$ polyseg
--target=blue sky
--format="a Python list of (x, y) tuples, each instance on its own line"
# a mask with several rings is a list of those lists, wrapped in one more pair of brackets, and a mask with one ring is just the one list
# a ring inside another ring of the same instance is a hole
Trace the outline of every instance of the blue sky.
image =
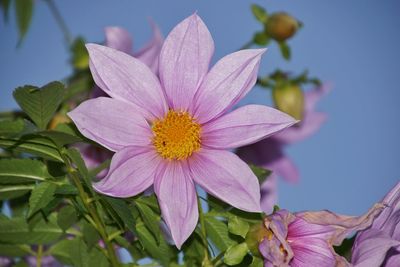
[[(399, 81), (400, 57), (398, 46), (400, 39), (398, 32), (400, 25), (400, 2), (395, 0), (321, 1), (317, 0), (301, 1), (282, 0), (278, 1), (177, 1), (131, 1), (127, 0), (113, 1), (83, 1), (56, 1), (73, 35), (83, 35), (89, 42), (100, 42), (104, 40), (103, 30), (104, 26), (123, 26), (134, 35), (134, 46), (138, 49), (151, 35), (147, 17), (153, 17), (165, 35), (180, 21), (196, 11), (208, 26), (215, 40), (216, 50), (214, 61), (226, 54), (236, 50), (249, 40), (254, 32), (260, 29), (260, 25), (253, 18), (249, 8), (251, 3), (255, 2), (263, 6), (269, 11), (287, 11), (301, 20), (305, 26), (291, 42), (293, 58), (289, 63), (282, 60), (276, 47), (273, 43), (263, 58), (260, 73), (269, 73), (277, 67), (298, 73), (307, 68), (310, 74), (333, 84), (333, 91), (319, 103), (320, 110), (329, 114), (329, 120), (315, 136), (289, 148), (288, 152), (301, 170), (301, 182), (296, 185), (280, 184), (280, 206), (293, 210), (316, 209), (329, 209), (340, 213), (360, 214), (377, 201), (400, 179), (400, 129), (399, 122), (400, 108), (398, 104), (400, 97)], [(0, 111), (17, 107), (11, 96), (13, 88), (25, 84), (42, 85), (50, 81), (65, 78), (71, 70), (68, 64), (68, 53), (61, 34), (43, 1), (37, 0), (32, 25), (22, 46), (16, 50), (17, 34), (13, 15), (8, 26), (0, 19)], [(254, 89), (242, 103), (270, 103), (269, 91)]]

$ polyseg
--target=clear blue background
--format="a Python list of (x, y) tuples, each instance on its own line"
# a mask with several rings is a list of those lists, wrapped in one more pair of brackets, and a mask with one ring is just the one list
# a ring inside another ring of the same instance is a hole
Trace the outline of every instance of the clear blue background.
[[(73, 34), (82, 35), (92, 42), (103, 42), (103, 27), (113, 25), (123, 26), (134, 35), (134, 47), (139, 48), (151, 35), (146, 19), (151, 16), (158, 24), (165, 35), (180, 21), (197, 10), (208, 26), (215, 40), (216, 50), (214, 61), (226, 54), (236, 50), (249, 40), (254, 32), (261, 28), (250, 13), (250, 3), (255, 2), (266, 7), (268, 11), (287, 11), (303, 21), (305, 26), (290, 43), (293, 54), (292, 62), (282, 61), (276, 45), (272, 45), (263, 59), (260, 73), (268, 73), (278, 67), (298, 73), (307, 67), (314, 76), (333, 83), (335, 89), (319, 104), (320, 110), (329, 114), (329, 120), (313, 138), (288, 148), (288, 152), (301, 170), (301, 182), (297, 185), (280, 184), (280, 206), (293, 210), (316, 209), (326, 209), (349, 214), (360, 214), (381, 198), (400, 178), (400, 125), (399, 89), (400, 54), (399, 50), (400, 2), (395, 0), (323, 1), (231, 1), (227, 0), (191, 1), (131, 1), (127, 0), (113, 1), (55, 1)], [(13, 88), (24, 84), (43, 85), (48, 82), (66, 77), (71, 70), (68, 64), (68, 53), (61, 34), (44, 1), (37, 0), (32, 25), (21, 48), (16, 49), (17, 35), (13, 13), (7, 26), (0, 19), (0, 111), (17, 107), (11, 96)], [(256, 88), (244, 102), (270, 103), (269, 92)]]

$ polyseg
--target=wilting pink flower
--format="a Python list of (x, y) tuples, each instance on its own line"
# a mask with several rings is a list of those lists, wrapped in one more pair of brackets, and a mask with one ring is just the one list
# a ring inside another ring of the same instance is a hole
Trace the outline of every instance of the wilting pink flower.
[[(158, 57), (160, 53), (163, 42), (163, 38), (159, 29), (155, 23), (151, 22), (153, 33), (152, 40), (147, 43), (143, 48), (136, 52), (133, 52), (133, 42), (129, 32), (122, 28), (118, 27), (105, 27), (105, 36), (106, 38), (105, 45), (131, 55), (144, 63), (156, 74), (158, 73)], [(85, 162), (88, 168), (94, 168), (96, 167), (106, 160), (112, 158), (113, 152), (87, 144), (79, 144), (78, 147)], [(94, 98), (102, 96), (107, 96), (107, 94), (97, 86), (92, 89), (91, 98)], [(104, 170), (97, 175), (97, 178), (102, 178), (107, 174), (107, 170)]]
[(371, 226), (357, 234), (352, 251), (352, 262), (354, 266), (361, 267), (377, 266), (396, 267), (400, 265), (400, 181), (385, 197), (382, 201), (385, 207), (381, 214), (376, 218)]
[(277, 266), (306, 267), (315, 266), (322, 267), (349, 266), (348, 262), (342, 257), (336, 254), (332, 246), (339, 246), (345, 238), (353, 232), (367, 228), (383, 208), (383, 204), (377, 204), (364, 215), (357, 217), (338, 215), (328, 211), (311, 212), (291, 213), (285, 210), (281, 210), (265, 218), (264, 222), (267, 232), (263, 240), (260, 242), (259, 249), (264, 258), (264, 266)]
[(112, 98), (101, 97), (84, 102), (69, 114), (81, 132), (87, 137), (116, 152), (112, 159), (109, 174), (94, 186), (98, 192), (115, 197), (131, 197), (142, 192), (153, 184), (162, 213), (163, 218), (170, 229), (175, 244), (179, 249), (197, 225), (198, 215), (195, 183), (204, 188), (207, 192), (240, 209), (252, 212), (260, 212), (260, 189), (257, 179), (249, 167), (234, 154), (226, 150), (258, 141), (295, 123), (293, 118), (273, 108), (257, 105), (248, 105), (227, 113), (236, 103), (246, 95), (256, 82), (258, 68), (263, 49), (242, 50), (224, 57), (209, 70), (209, 64), (214, 51), (213, 39), (203, 21), (195, 13), (177, 25), (166, 38), (161, 51), (159, 61), (159, 78), (142, 62), (126, 54), (104, 46), (88, 44), (91, 71), (96, 84)]
[[(316, 132), (321, 126), (326, 119), (326, 114), (315, 111), (315, 107), (320, 98), (329, 91), (328, 85), (323, 85), (305, 93), (305, 103), (303, 120), (299, 123), (282, 131), (270, 138), (262, 140), (256, 143), (238, 149), (237, 153), (241, 158), (247, 162), (272, 170), (275, 175), (281, 177), (290, 182), (295, 182), (299, 180), (299, 171), (291, 159), (285, 154), (284, 149), (287, 145), (302, 141)], [(270, 180), (270, 176), (262, 186), (262, 191), (270, 192), (267, 194), (261, 194), (261, 203), (262, 209), (266, 212), (271, 212), (275, 203), (273, 200), (277, 198), (276, 191), (273, 187), (276, 182), (274, 177)]]

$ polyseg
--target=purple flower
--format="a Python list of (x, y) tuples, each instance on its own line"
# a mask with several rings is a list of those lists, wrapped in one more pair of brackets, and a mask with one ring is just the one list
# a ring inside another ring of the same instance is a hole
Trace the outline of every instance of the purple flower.
[(400, 262), (400, 181), (385, 197), (382, 202), (386, 206), (380, 215), (376, 218), (371, 226), (357, 234), (352, 250), (352, 262), (356, 267), (379, 266), (394, 267), (399, 266)]
[(190, 235), (198, 223), (198, 211), (195, 184), (203, 187), (206, 191), (237, 208), (251, 212), (260, 212), (260, 189), (257, 179), (249, 167), (233, 153), (226, 150), (258, 141), (295, 123), (293, 118), (273, 108), (257, 105), (248, 105), (227, 113), (238, 101), (246, 95), (256, 82), (260, 58), (266, 49), (255, 49), (238, 51), (223, 58), (209, 70), (209, 64), (214, 51), (214, 44), (210, 33), (202, 20), (195, 13), (177, 25), (166, 38), (159, 57), (159, 78), (142, 62), (126, 54), (114, 49), (94, 44), (87, 45), (90, 57), (90, 67), (95, 83), (112, 98), (101, 97), (84, 102), (69, 114), (83, 135), (116, 152), (112, 159), (109, 173), (104, 179), (93, 185), (98, 192), (115, 197), (130, 197), (141, 193), (153, 184), (164, 219), (178, 248)]
[(345, 238), (353, 232), (368, 227), (376, 216), (383, 208), (383, 204), (377, 204), (364, 215), (357, 217), (338, 215), (328, 211), (311, 212), (291, 213), (285, 210), (281, 210), (265, 218), (264, 222), (267, 232), (261, 241), (258, 249), (264, 258), (264, 266), (280, 266), (303, 267), (316, 266), (320, 267), (349, 266), (346, 260), (342, 257), (336, 254), (332, 246), (339, 246)]
[[(270, 138), (262, 140), (256, 143), (238, 149), (237, 153), (244, 161), (272, 170), (277, 176), (281, 177), (290, 182), (297, 182), (299, 179), (299, 172), (297, 168), (290, 158), (284, 153), (284, 147), (290, 144), (298, 142), (303, 140), (315, 133), (326, 119), (326, 114), (315, 111), (315, 107), (320, 98), (329, 91), (328, 85), (323, 85), (305, 93), (305, 103), (303, 120), (299, 123), (282, 131)], [(270, 192), (267, 194), (261, 194), (261, 206), (264, 211), (269, 213), (273, 210), (273, 205), (277, 203), (272, 200), (277, 199), (276, 189), (272, 187), (276, 184), (275, 177), (269, 177), (266, 182), (262, 185), (262, 191)]]

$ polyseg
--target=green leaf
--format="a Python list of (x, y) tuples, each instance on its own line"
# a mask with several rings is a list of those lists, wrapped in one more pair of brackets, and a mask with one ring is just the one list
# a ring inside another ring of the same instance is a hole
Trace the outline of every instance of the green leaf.
[(156, 239), (158, 243), (161, 237), (160, 222), (160, 218), (150, 207), (145, 204), (140, 202), (141, 201), (136, 201), (135, 204), (138, 209), (143, 220), (146, 226), (154, 236)]
[(224, 251), (229, 247), (237, 243), (229, 237), (228, 227), (227, 227), (226, 223), (225, 223), (210, 216), (205, 215), (205, 226), (208, 237), (209, 237), (220, 251)]
[(267, 22), (268, 16), (266, 10), (262, 7), (258, 5), (254, 4), (251, 7), (252, 12), (256, 19), (260, 22), (264, 24)]
[(65, 145), (70, 144), (71, 144), (83, 141), (80, 137), (63, 132), (52, 130), (50, 131), (45, 131), (38, 133), (40, 135), (48, 138), (52, 141), (60, 148)]
[(253, 37), (253, 42), (258, 45), (262, 46), (266, 46), (269, 42), (270, 38), (263, 32), (257, 32), (259, 33), (255, 33)]
[(46, 182), (43, 182), (33, 189), (29, 200), (29, 211), (27, 216), (30, 217), (42, 208), (43, 208), (53, 200), (55, 191), (57, 186), (55, 184)]
[(61, 229), (65, 231), (71, 227), (76, 221), (77, 223), (78, 218), (74, 207), (70, 206), (65, 206), (58, 212), (57, 221), (57, 223)]
[(34, 188), (34, 185), (11, 185), (1, 186), (0, 184), (0, 200), (11, 199), (19, 197), (24, 195), (30, 191)]
[(246, 243), (239, 243), (241, 244), (234, 245), (228, 248), (224, 255), (224, 262), (229, 265), (231, 266), (234, 265), (239, 264), (247, 254), (247, 253), (249, 250)]
[(73, 67), (76, 69), (80, 70), (88, 68), (89, 64), (89, 56), (87, 50), (85, 46), (86, 42), (82, 37), (77, 37), (74, 41), (71, 47), (72, 57), (71, 62)]
[(0, 242), (14, 244), (45, 244), (53, 242), (60, 238), (63, 234), (63, 231), (56, 225), (55, 220), (56, 219), (51, 216), (48, 217), (48, 222), (41, 220), (36, 224), (32, 227), (29, 226), (24, 218), (20, 217), (8, 218), (4, 216), (0, 216)]
[(251, 169), (258, 179), (260, 184), (261, 185), (267, 178), (272, 172), (271, 171), (261, 167), (251, 164), (249, 165)]
[(263, 259), (262, 259), (258, 257), (253, 256), (253, 258), (252, 263), (248, 266), (251, 267), (262, 267), (264, 266), (264, 262)]
[(6, 138), (0, 138), (0, 147), (14, 152), (18, 152), (27, 153), (45, 158), (46, 159), (58, 161), (63, 162), (61, 157), (56, 146), (51, 141), (46, 138), (38, 136), (25, 136), (19, 140), (12, 139)]
[(5, 244), (0, 244), (0, 255), (4, 256), (13, 257), (19, 257), (23, 256), (28, 255), (31, 249), (30, 248), (28, 245), (23, 245)]
[(94, 83), (89, 71), (85, 71), (83, 72), (78, 72), (68, 83), (67, 89), (64, 96), (64, 101), (72, 98), (85, 92), (87, 92), (93, 88), (94, 84)]
[(50, 248), (49, 253), (61, 262), (65, 264), (77, 267), (90, 267), (89, 262), (89, 256), (88, 249), (86, 245), (81, 238), (77, 238), (70, 240), (66, 239), (59, 242)]
[(77, 149), (73, 148), (69, 148), (65, 150), (64, 151), (72, 161), (75, 165), (79, 172), (82, 176), (83, 179), (86, 184), (86, 185), (92, 192), (92, 186), (90, 181), (89, 180), (88, 175), (88, 171), (85, 163), (80, 153)]
[(236, 216), (233, 216), (229, 218), (228, 223), (228, 229), (230, 233), (241, 236), (241, 237), (245, 238), (247, 233), (248, 232), (250, 227), (248, 222), (245, 221), (240, 219)]
[(0, 0), (0, 7), (3, 9), (4, 19), (6, 23), (8, 20), (8, 14), (10, 6), (11, 0)]
[(279, 46), (280, 50), (281, 53), (284, 58), (284, 59), (289, 60), (290, 60), (291, 56), (291, 50), (289, 46), (288, 46), (286, 42), (279, 42)]
[[(14, 92), (13, 95), (15, 99), (24, 112), (31, 118), (33, 122), (37, 125), (39, 129), (45, 130), (50, 120), (58, 108), (63, 98), (64, 92), (64, 85), (59, 82), (52, 82), (39, 89), (39, 88), (29, 85), (17, 88)], [(30, 0), (17, 0), (20, 1), (32, 1)]]
[(132, 233), (135, 233), (135, 221), (130, 209), (128, 205), (123, 199), (119, 199), (105, 196), (103, 196), (103, 199), (108, 203), (115, 213), (119, 216), (121, 220)]
[(54, 194), (59, 195), (77, 195), (78, 193), (78, 191), (76, 187), (72, 185), (69, 184), (65, 184), (58, 187), (57, 188)]
[(25, 123), (23, 119), (18, 119), (14, 120), (1, 120), (0, 123), (0, 136), (11, 137), (18, 135), (21, 132), (25, 129)]
[(168, 266), (174, 254), (175, 255), (177, 251), (167, 244), (164, 239), (161, 239), (159, 245), (156, 241), (154, 237), (147, 228), (142, 221), (138, 221), (136, 225), (136, 230), (139, 240), (142, 245), (151, 256), (157, 260), (164, 266)]
[(15, 9), (17, 22), (19, 33), (19, 38), (18, 45), (20, 45), (29, 28), (31, 22), (33, 11), (33, 4), (34, 6), (33, 0), (15, 0)]
[(44, 181), (52, 176), (48, 173), (46, 165), (42, 162), (37, 160), (27, 159), (0, 159), (0, 184), (15, 184), (32, 183), (36, 181)]
[(82, 230), (83, 238), (89, 249), (90, 248), (91, 248), (97, 244), (101, 238), (97, 230), (90, 224), (86, 222), (83, 222)]

